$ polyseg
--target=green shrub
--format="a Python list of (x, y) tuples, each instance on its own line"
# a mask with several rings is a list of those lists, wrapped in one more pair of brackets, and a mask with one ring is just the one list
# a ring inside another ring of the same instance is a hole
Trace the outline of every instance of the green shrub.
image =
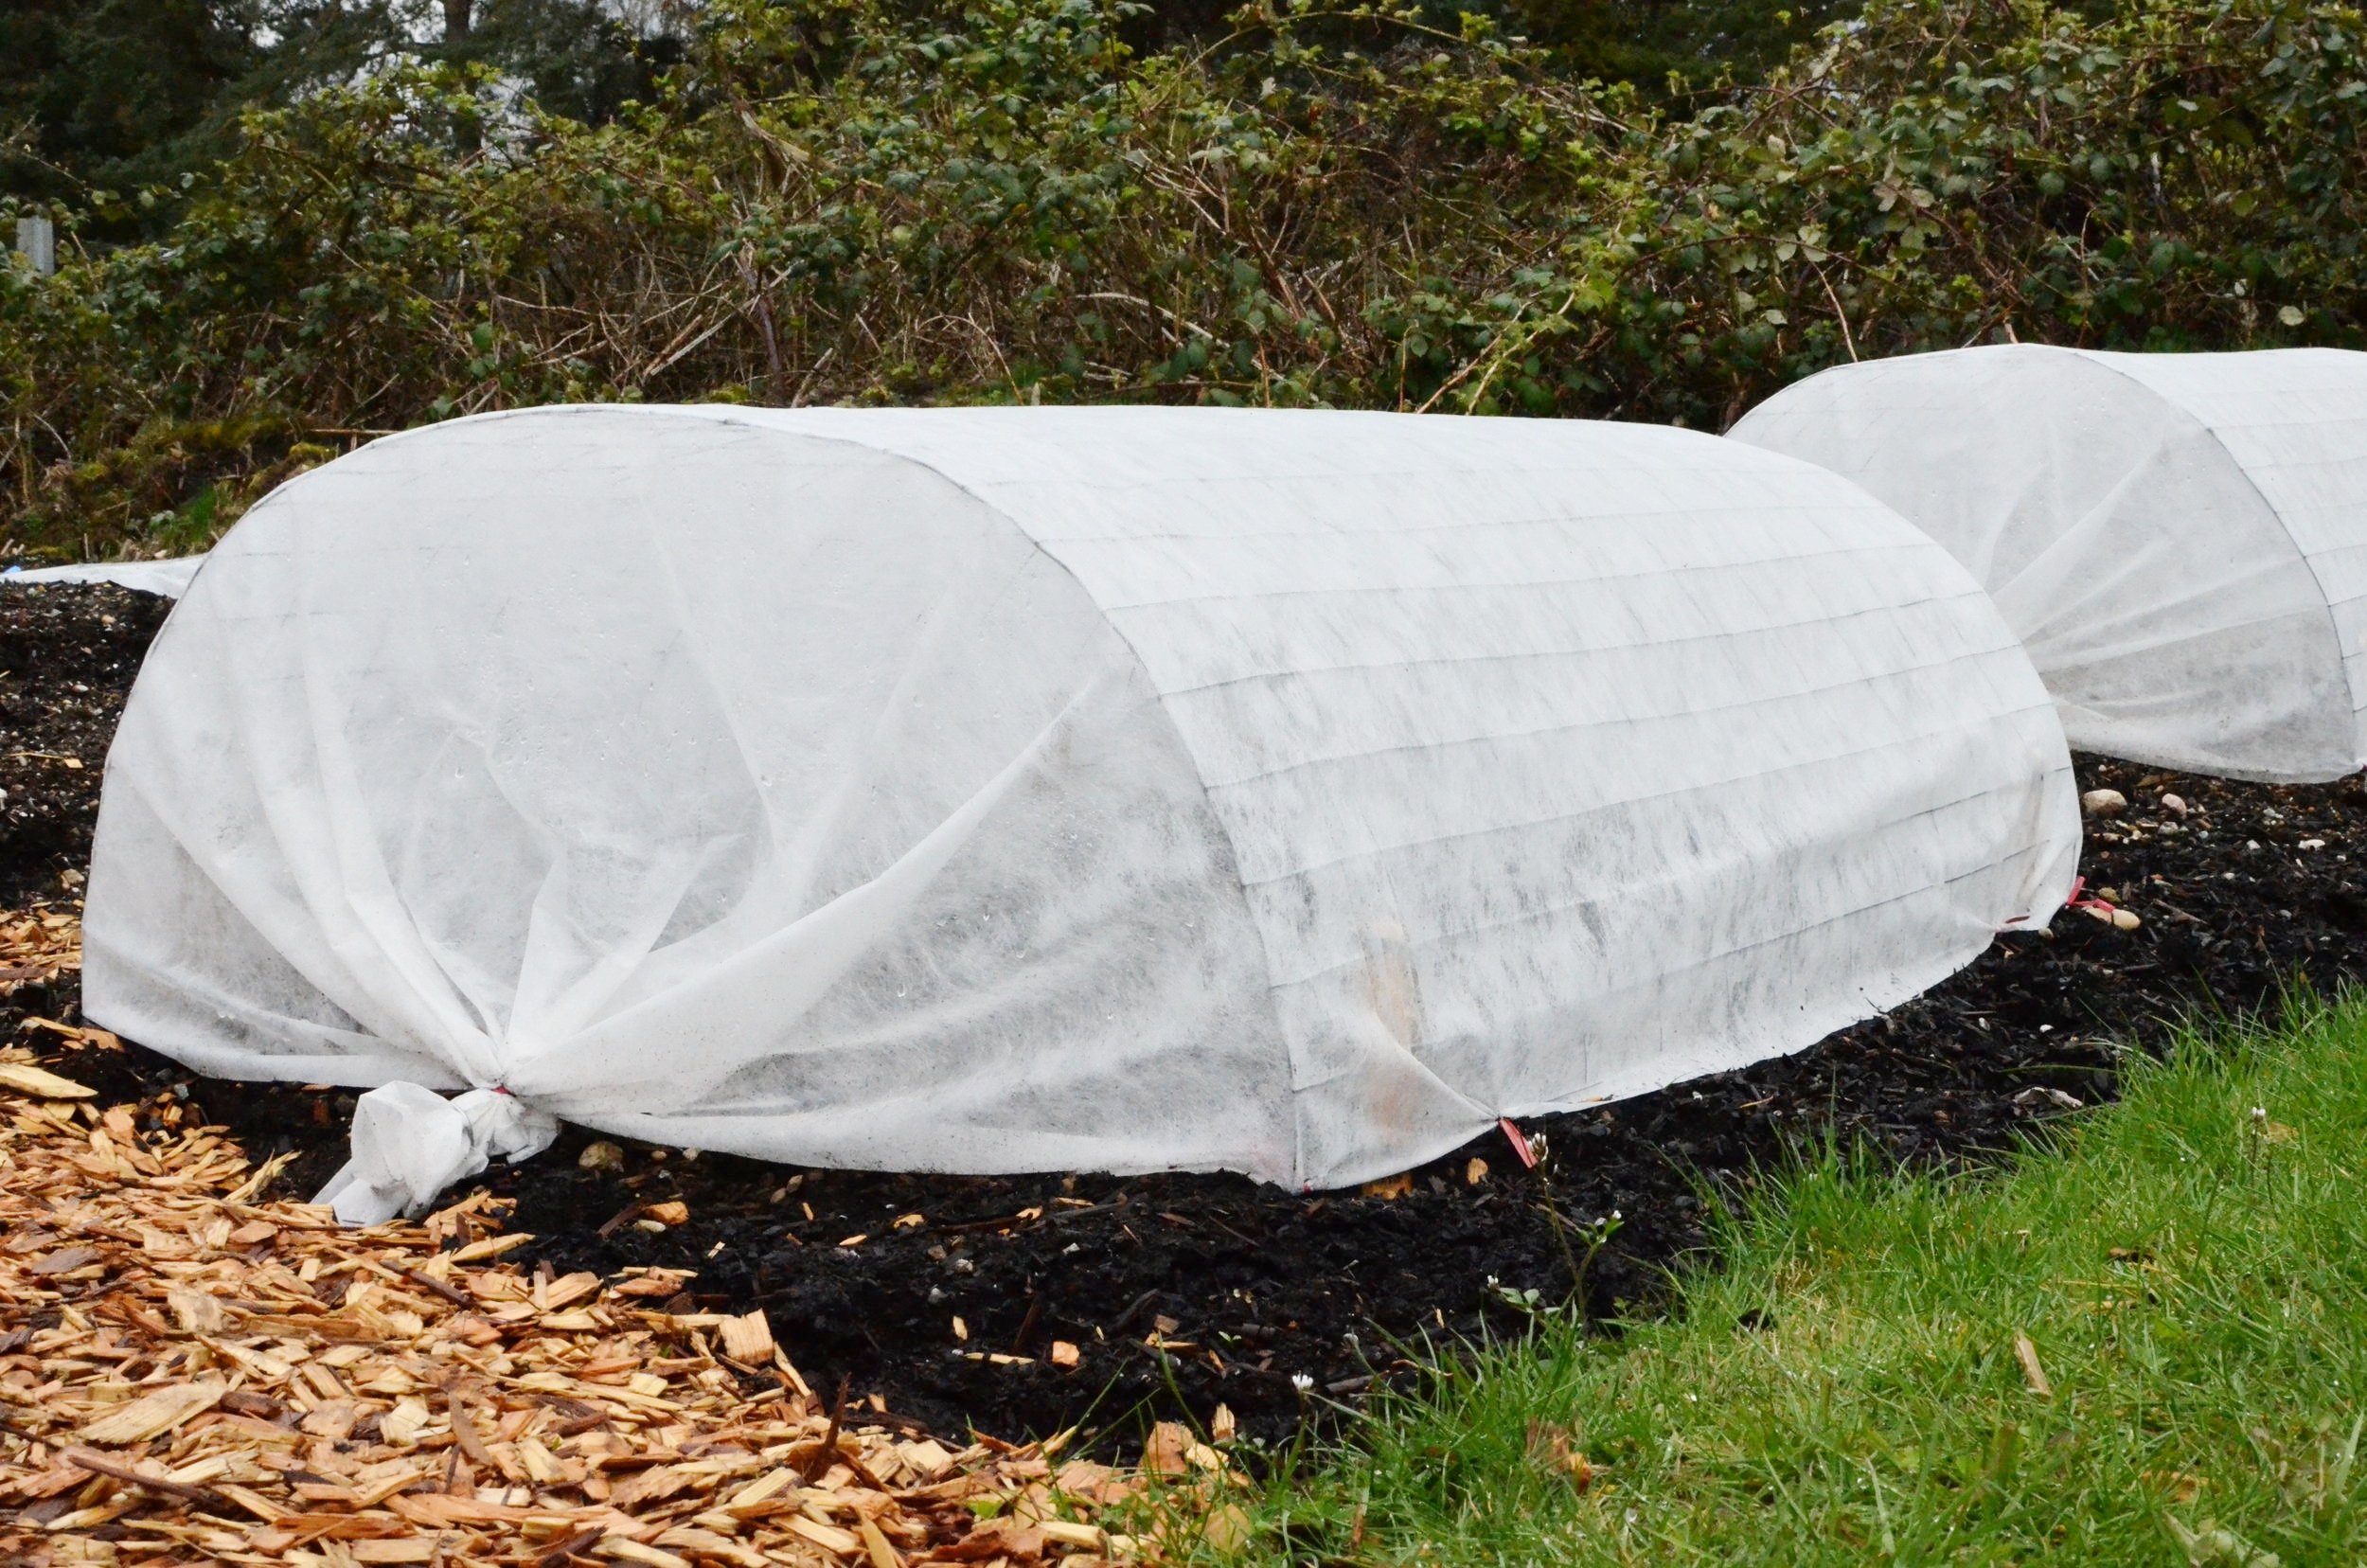
[(2107, 16), (1990, 0), (1882, 0), (1769, 80), (1676, 122), (1627, 89), (1564, 80), (1548, 54), (1470, 19), (1448, 34), (1410, 12), (1249, 9), (1222, 47), (1131, 54), (1119, 7), (1084, 0), (986, 0), (933, 16), (883, 0), (721, 0), (656, 98), (596, 128), (548, 116), (461, 68), (400, 70), (246, 119), (239, 145), (156, 243), (68, 255), (57, 277), (0, 276), (0, 485), (17, 539), (49, 549), (156, 548), (228, 524), (268, 481), (375, 432), (489, 408), (560, 400), (933, 402), (1156, 400), (1672, 419), (1715, 430), (1778, 383), (1838, 360), (2007, 337), (2160, 348), (2358, 341), (2362, 73), (2356, 10), (2305, 0), (2137, 0)]

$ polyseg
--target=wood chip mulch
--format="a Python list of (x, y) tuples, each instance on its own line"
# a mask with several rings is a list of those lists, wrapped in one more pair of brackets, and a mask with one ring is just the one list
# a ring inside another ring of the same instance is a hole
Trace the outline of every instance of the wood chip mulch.
[[(1016, 1568), (1177, 1557), (1246, 1529), (1224, 1458), (1176, 1426), (1157, 1430), (1138, 1471), (1059, 1458), (1062, 1439), (1015, 1446), (979, 1435), (948, 1443), (868, 1402), (809, 1387), (759, 1312), (732, 1316), (685, 1310), (685, 1270), (629, 1269), (616, 1275), (526, 1274), (504, 1258), (532, 1238), (501, 1230), (500, 1203), (480, 1192), (421, 1221), (345, 1230), (321, 1206), (259, 1199), (275, 1173), (168, 1099), (113, 1107), (20, 1045), (0, 1048), (0, 1561), (38, 1568), (72, 1562), (294, 1564), (606, 1562), (888, 1568), (955, 1562)], [(24, 918), (0, 921), (0, 963), (35, 971), (74, 934)], [(120, 1049), (104, 1032), (51, 1024), (83, 1051)]]
[(80, 920), (75, 915), (47, 908), (0, 916), (0, 987), (12, 989), (22, 985), (46, 983), (80, 968), (81, 948)]

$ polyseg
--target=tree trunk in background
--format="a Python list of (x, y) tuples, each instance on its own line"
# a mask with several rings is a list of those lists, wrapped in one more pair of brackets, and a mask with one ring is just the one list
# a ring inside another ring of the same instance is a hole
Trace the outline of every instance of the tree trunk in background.
[[(446, 60), (465, 58), (472, 34), (475, 0), (441, 0), (445, 22), (441, 52)], [(482, 129), (472, 121), (464, 121), (456, 130), (455, 143), (465, 152), (476, 152), (482, 146)]]

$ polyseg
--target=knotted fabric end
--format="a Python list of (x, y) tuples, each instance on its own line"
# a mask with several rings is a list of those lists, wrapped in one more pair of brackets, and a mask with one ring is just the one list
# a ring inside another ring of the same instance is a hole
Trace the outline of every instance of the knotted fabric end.
[(365, 1225), (425, 1214), (447, 1186), (486, 1169), (494, 1155), (517, 1161), (540, 1153), (558, 1137), (558, 1118), (524, 1103), (505, 1088), (471, 1090), (449, 1100), (419, 1084), (400, 1081), (368, 1091), (357, 1102), (350, 1132), (351, 1157), (312, 1201), (331, 1206), (340, 1223)]

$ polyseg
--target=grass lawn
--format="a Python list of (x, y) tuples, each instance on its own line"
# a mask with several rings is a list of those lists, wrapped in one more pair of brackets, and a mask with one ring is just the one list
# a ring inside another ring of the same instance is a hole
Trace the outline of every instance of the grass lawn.
[(1332, 1563), (1847, 1562), (2298, 1565), (2367, 1561), (2367, 1467), (2356, 1464), (2367, 1406), (2367, 998), (2298, 1007), (2279, 1032), (2187, 1040), (2168, 1066), (2133, 1062), (2121, 1104), (2063, 1122), (2058, 1146), (1976, 1179), (1895, 1174), (1829, 1159), (1796, 1173), (1724, 1227), (1719, 1262), (1685, 1279), (1676, 1315), (1591, 1341), (1544, 1310), (1531, 1343), (1505, 1346), (1381, 1407), (1333, 1453), (1302, 1458), (1263, 1496), (1250, 1557)]

